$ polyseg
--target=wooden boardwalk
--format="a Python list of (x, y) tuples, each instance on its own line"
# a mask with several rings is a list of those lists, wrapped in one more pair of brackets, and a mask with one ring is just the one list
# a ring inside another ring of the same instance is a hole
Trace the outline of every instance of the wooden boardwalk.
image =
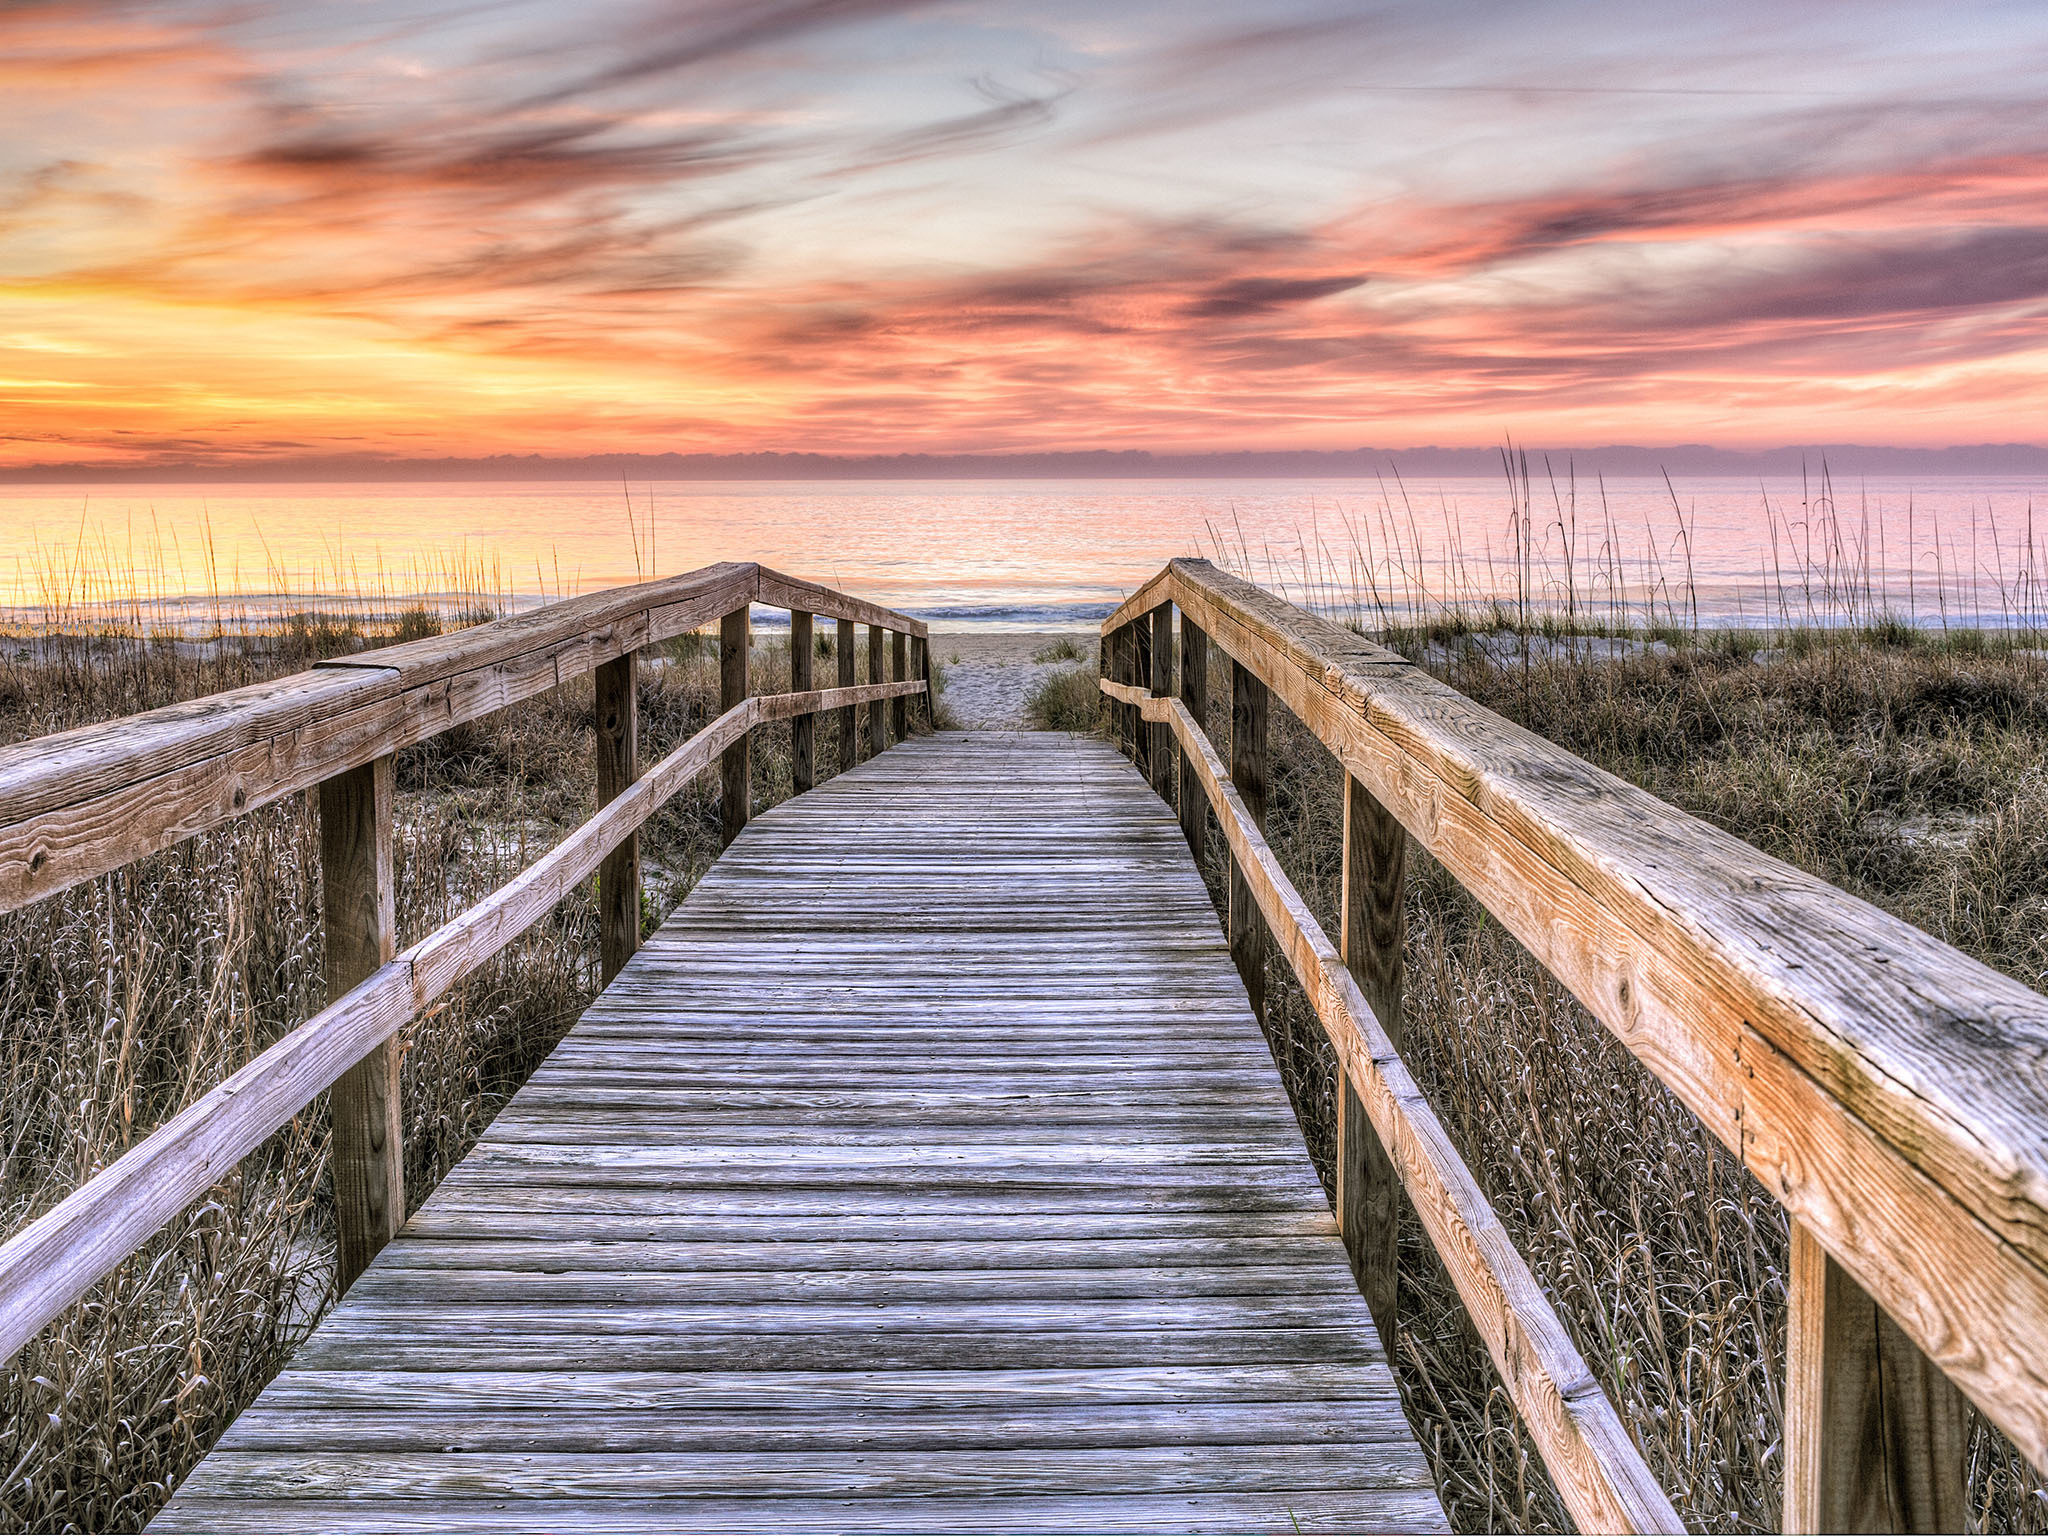
[(1277, 1076), (1174, 818), (1112, 747), (1063, 736), (955, 733), (914, 740), (755, 819), (155, 1520), (157, 1531), (1237, 1531), (1444, 1529), (1441, 1512)]

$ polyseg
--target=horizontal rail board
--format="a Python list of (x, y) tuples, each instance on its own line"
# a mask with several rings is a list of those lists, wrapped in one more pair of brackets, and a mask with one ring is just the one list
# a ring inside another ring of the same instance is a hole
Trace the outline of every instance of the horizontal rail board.
[(1327, 936), (1291, 884), (1231, 781), (1228, 769), (1184, 703), (1103, 679), (1102, 692), (1138, 708), (1146, 721), (1169, 724), (1206, 796), (1270, 932), (1299, 978), (1347, 1076), (1371, 1119), (1577, 1525), (1582, 1529), (1681, 1532), (1685, 1529), (1557, 1315)]
[(580, 677), (622, 654), (690, 632), (739, 606), (764, 601), (848, 616), (923, 637), (926, 627), (914, 619), (751, 564), (729, 563), (658, 581), (610, 590), (456, 632), (322, 662), (308, 672), (0, 749), (0, 912), (12, 910), (148, 855), (354, 767)]
[(505, 886), (430, 934), (224, 1080), (0, 1247), (0, 1360), (10, 1358), (43, 1328), (355, 1064), (465, 977), (515, 940), (598, 868), (606, 854), (752, 727), (810, 709), (841, 707), (923, 690), (921, 680), (749, 698), (709, 723)]
[(1470, 701), (1395, 653), (1199, 560), (1174, 560), (1104, 623), (1106, 632), (1172, 601), (1228, 655), (1261, 677), (1358, 780), (1719, 1137), (2036, 1464), (2048, 1466), (2048, 1000), (1900, 920), (1680, 811)]

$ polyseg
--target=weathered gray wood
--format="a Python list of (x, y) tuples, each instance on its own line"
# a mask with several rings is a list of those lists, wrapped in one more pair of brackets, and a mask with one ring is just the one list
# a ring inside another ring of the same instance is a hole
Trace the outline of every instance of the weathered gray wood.
[[(393, 960), (396, 930), (392, 808), (394, 790), (392, 757), (387, 756), (322, 782), (319, 789), (326, 996), (332, 1006)], [(387, 1038), (340, 1075), (330, 1092), (333, 1143), (331, 1166), (336, 1205), (338, 1286), (345, 1289), (398, 1230), (406, 1215), (398, 1048)]]
[(1963, 1397), (1821, 1246), (1809, 1230), (1794, 1222), (1788, 1283), (1785, 1495), (1782, 1528), (1788, 1532), (1946, 1532), (1964, 1529), (1970, 1512), (1966, 1488), (1967, 1416)]
[(732, 1536), (786, 1536), (793, 1531), (1009, 1536), (1030, 1532), (1342, 1532), (1441, 1529), (1441, 1511), (1433, 1491), (1377, 1488), (1291, 1492), (1283, 1505), (1275, 1494), (1068, 1494), (1031, 1498), (963, 1497), (920, 1499), (867, 1498), (766, 1500), (751, 1498), (615, 1498), (598, 1505), (582, 1500), (508, 1498), (499, 1500), (214, 1500), (195, 1497), (175, 1505), (179, 1518), (165, 1520), (160, 1529), (274, 1536), (282, 1529), (423, 1535), (455, 1529), (480, 1533), (637, 1533), (670, 1536), (680, 1528)]
[[(720, 634), (720, 714), (735, 708), (750, 696), (751, 609), (743, 607), (722, 616)], [(752, 791), (750, 738), (743, 734), (726, 748), (721, 761), (721, 827), (724, 844), (730, 845), (750, 819)]]
[[(910, 676), (908, 653), (909, 637), (901, 630), (892, 632), (890, 677), (892, 681), (907, 681)], [(910, 735), (909, 717), (909, 698), (899, 694), (891, 703), (891, 723), (894, 740), (901, 742)]]
[(810, 611), (870, 615), (921, 637), (922, 623), (749, 564), (724, 564), (655, 582), (613, 589), (452, 633), (323, 662), (307, 673), (0, 749), (0, 910), (8, 910), (122, 865), (339, 773), (582, 676), (624, 653), (692, 631), (769, 589), (773, 599), (816, 599)]
[[(1217, 922), (1170, 814), (1106, 744), (1081, 738), (950, 732), (914, 740), (754, 819), (159, 1517), (160, 1530), (403, 1526), (538, 1528), (1142, 1530), (1176, 1522), (1207, 1530), (1442, 1529), (1442, 1513)], [(1102, 920), (1103, 903), (1137, 883), (1149, 897)]]
[[(1153, 625), (1150, 615), (1142, 615), (1127, 628), (1131, 637), (1127, 682), (1140, 689), (1149, 689), (1152, 675)], [(1132, 762), (1141, 776), (1149, 781), (1154, 777), (1153, 740), (1154, 734), (1150, 726), (1134, 715), (1132, 719)]]
[(188, 1107), (105, 1170), (0, 1246), (0, 1358), (10, 1356), (194, 1198), (433, 1001), (527, 930), (600, 865), (605, 854), (751, 727), (789, 712), (841, 707), (919, 686), (909, 682), (748, 699), (691, 738), (505, 887), (408, 949)]
[[(885, 629), (879, 625), (870, 625), (868, 631), (868, 675), (870, 682), (881, 682), (885, 675)], [(884, 706), (876, 704), (868, 707), (868, 743), (870, 758), (879, 756), (887, 749), (887, 712)]]
[(910, 635), (922, 637), (929, 631), (923, 622), (827, 587), (757, 565), (758, 581), (755, 597), (766, 606), (802, 610), (823, 616), (902, 629)]
[[(837, 619), (835, 647), (839, 687), (848, 688), (855, 685), (857, 664), (855, 623), (851, 618)], [(857, 728), (857, 706), (845, 705), (837, 712), (839, 752), (838, 771), (844, 774), (856, 766), (859, 759), (859, 744)]]
[(1385, 1033), (1342, 959), (1292, 886), (1202, 729), (1179, 701), (1144, 699), (1129, 690), (1148, 715), (1171, 720), (1184, 750), (1193, 756), (1234, 858), (1330, 1039), (1345, 1079), (1357, 1094), (1395, 1165), (1560, 1493), (1581, 1529), (1682, 1531), (1682, 1525), (1544, 1294)]
[[(1393, 1048), (1399, 1052), (1406, 1043), (1402, 1012), (1405, 927), (1404, 891), (1406, 832), (1355, 779), (1347, 775), (1344, 809), (1339, 952)], [(1393, 1348), (1398, 1312), (1398, 1233), (1402, 1200), (1399, 1178), (1349, 1079), (1339, 1085), (1337, 1214), (1358, 1278), (1383, 1339)]]
[[(792, 787), (800, 795), (814, 787), (816, 780), (816, 714), (808, 712), (793, 716), (791, 723)], [(790, 662), (792, 692), (809, 692), (813, 687), (815, 649), (812, 614), (802, 610), (793, 610), (791, 614)]]
[(1432, 854), (1704, 1121), (1943, 1371), (2039, 1465), (2048, 1465), (2048, 1114), (2048, 1000), (1905, 923), (1674, 808), (1468, 701), (1389, 650), (1196, 560), (1175, 560), (1104, 624), (1170, 599), (1192, 614), (1224, 652), (1261, 671), (1288, 705)]
[[(1207, 722), (1207, 639), (1202, 631), (1182, 612), (1180, 619), (1180, 698), (1197, 722)], [(1208, 806), (1200, 785), (1199, 773), (1183, 751), (1180, 757), (1179, 821), (1193, 860), (1200, 866), (1206, 854)]]
[[(1147, 680), (1151, 692), (1161, 696), (1170, 696), (1174, 691), (1173, 611), (1170, 604), (1161, 604), (1150, 615), (1150, 661)], [(1163, 721), (1148, 724), (1150, 781), (1160, 797), (1172, 805), (1175, 785), (1174, 740), (1171, 726)]]
[(919, 718), (924, 729), (928, 731), (934, 728), (936, 718), (931, 686), (932, 677), (928, 636), (919, 636), (913, 640), (913, 676), (925, 685), (924, 692), (918, 702)]
[[(639, 770), (636, 665), (636, 652), (630, 652), (600, 666), (595, 675), (595, 756), (596, 804), (601, 808), (622, 793), (637, 779)], [(639, 944), (641, 888), (637, 831), (628, 834), (606, 857), (599, 870), (598, 887), (602, 979), (607, 985), (636, 951)]]
[[(1245, 666), (1233, 660), (1231, 668), (1231, 710), (1230, 763), (1232, 780), (1257, 830), (1264, 831), (1268, 774), (1268, 688)], [(1244, 871), (1233, 855), (1228, 882), (1228, 916), (1231, 951), (1256, 1016), (1264, 1020), (1266, 933)]]

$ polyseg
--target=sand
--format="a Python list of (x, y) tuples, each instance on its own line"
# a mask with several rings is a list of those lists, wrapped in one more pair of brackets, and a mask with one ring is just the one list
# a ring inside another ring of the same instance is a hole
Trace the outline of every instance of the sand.
[(1039, 631), (1012, 633), (964, 632), (935, 632), (930, 635), (931, 656), (944, 670), (943, 702), (961, 727), (971, 729), (1014, 729), (1027, 727), (1023, 703), (1041, 677), (1073, 662), (1041, 663), (1034, 660), (1035, 654), (1063, 639), (1072, 640), (1091, 664), (1099, 641), (1094, 631)]

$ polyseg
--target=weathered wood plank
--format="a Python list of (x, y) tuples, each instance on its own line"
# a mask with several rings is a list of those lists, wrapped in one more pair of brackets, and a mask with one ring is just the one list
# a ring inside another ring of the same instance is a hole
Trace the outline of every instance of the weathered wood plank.
[[(743, 607), (722, 616), (720, 632), (720, 715), (739, 707), (750, 695), (751, 616), (749, 608)], [(750, 736), (742, 732), (725, 750), (721, 759), (721, 825), (723, 842), (729, 846), (750, 819), (752, 792)]]
[[(362, 764), (580, 677), (630, 651), (691, 631), (760, 595), (758, 567), (730, 563), (634, 587), (618, 588), (442, 636), (327, 661), (303, 674), (0, 749), (0, 911), (38, 900)], [(820, 600), (819, 612), (872, 607), (798, 582)], [(921, 634), (918, 622), (874, 608), (883, 621)]]
[[(376, 1530), (421, 1513), (461, 1528), (521, 1512), (570, 1530), (661, 1506), (665, 1524), (720, 1530), (735, 1509), (767, 1528), (1148, 1529), (1169, 1502), (1201, 1529), (1442, 1528), (1442, 1514), (1217, 922), (1167, 809), (1098, 741), (919, 737), (753, 820), (166, 1510), (161, 1528), (246, 1528), (245, 1514)], [(1137, 881), (1156, 898), (1101, 921), (1101, 906)]]
[[(595, 761), (596, 803), (601, 809), (637, 780), (639, 767), (636, 653), (630, 652), (598, 667), (595, 682)], [(637, 950), (640, 936), (641, 902), (638, 832), (629, 832), (601, 862), (598, 880), (601, 976), (607, 985)]]
[[(1173, 611), (1169, 605), (1160, 605), (1149, 617), (1149, 642), (1147, 674), (1143, 680), (1154, 694), (1165, 696), (1173, 692), (1174, 659), (1173, 644)], [(1173, 800), (1175, 775), (1173, 734), (1170, 727), (1163, 722), (1148, 724), (1149, 777), (1155, 791), (1170, 804)]]
[(1176, 560), (1129, 600), (1120, 614), (1174, 600), (1232, 657), (1258, 672), (1384, 806), (1720, 1137), (1914, 1342), (2039, 1464), (2048, 1464), (2048, 1088), (2048, 1001), (1903, 922), (1672, 807), (1470, 702), (1394, 653), (1199, 561)]
[[(791, 722), (792, 788), (800, 795), (813, 788), (816, 782), (816, 713), (807, 712), (794, 715)], [(812, 691), (815, 656), (812, 613), (794, 609), (791, 614), (790, 656), (791, 692), (802, 694)]]
[[(900, 630), (892, 634), (890, 679), (896, 682), (907, 681), (910, 677), (908, 650), (909, 637)], [(892, 701), (891, 708), (892, 731), (895, 740), (900, 742), (908, 738), (910, 732), (908, 708), (909, 700), (905, 695), (897, 694)]]
[[(1183, 612), (1180, 617), (1181, 671), (1180, 697), (1196, 721), (1207, 722), (1207, 639), (1199, 627)], [(1182, 752), (1178, 796), (1180, 824), (1191, 855), (1199, 867), (1205, 857), (1208, 810), (1207, 799), (1201, 788), (1198, 772)]]
[[(1269, 690), (1259, 678), (1234, 660), (1231, 667), (1230, 775), (1254, 828), (1262, 833), (1265, 825), (1269, 741), (1268, 710)], [(1231, 951), (1256, 1017), (1265, 1017), (1265, 962), (1267, 946), (1263, 920), (1245, 874), (1233, 852), (1228, 881), (1228, 917)]]
[[(1355, 779), (1347, 775), (1344, 809), (1339, 948), (1342, 959), (1395, 1052), (1404, 1048), (1403, 965), (1406, 921), (1404, 899), (1406, 832)], [(1348, 1078), (1339, 1087), (1336, 1210), (1359, 1281), (1383, 1339), (1393, 1348), (1398, 1312), (1398, 1236), (1402, 1200), (1399, 1178)]]
[[(392, 814), (394, 789), (393, 760), (388, 755), (321, 783), (319, 793), (326, 997), (335, 1004), (393, 960), (396, 929)], [(385, 1039), (339, 1076), (330, 1093), (333, 1140), (331, 1164), (336, 1206), (338, 1287), (345, 1289), (399, 1229), (406, 1211), (398, 1052), (395, 1040)]]
[[(837, 620), (835, 647), (838, 683), (843, 690), (856, 684), (856, 633), (854, 620), (843, 617)], [(848, 703), (837, 711), (839, 755), (837, 768), (840, 773), (850, 772), (858, 763), (857, 706)]]
[(595, 1506), (581, 1500), (217, 1500), (197, 1498), (175, 1504), (153, 1529), (275, 1536), (282, 1529), (433, 1535), (456, 1528), (473, 1532), (645, 1533), (672, 1536), (679, 1524), (705, 1536), (786, 1536), (792, 1531), (923, 1533), (979, 1533), (990, 1536), (1043, 1532), (1197, 1531), (1342, 1532), (1446, 1529), (1433, 1490), (1301, 1491), (1281, 1501), (1272, 1494), (1066, 1495), (1034, 1498), (760, 1499), (614, 1499)]
[[(886, 631), (879, 624), (870, 624), (868, 631), (868, 676), (871, 683), (882, 682), (885, 672), (884, 654)], [(885, 751), (888, 744), (886, 726), (886, 711), (879, 702), (868, 706), (868, 748), (871, 757), (878, 757)]]
[(1788, 1532), (1944, 1532), (1965, 1529), (1969, 1513), (1966, 1471), (1968, 1421), (1962, 1397), (1802, 1225), (1794, 1224), (1787, 1286), (1789, 1307), (1785, 1418), (1785, 1492), (1782, 1528)]
[(1683, 1531), (1682, 1525), (1540, 1287), (1417, 1086), (1340, 956), (1292, 887), (1206, 736), (1178, 700), (1147, 700), (1143, 709), (1172, 721), (1184, 749), (1196, 756), (1204, 787), (1244, 879), (1330, 1038), (1347, 1081), (1374, 1124), (1565, 1503), (1582, 1529)]

